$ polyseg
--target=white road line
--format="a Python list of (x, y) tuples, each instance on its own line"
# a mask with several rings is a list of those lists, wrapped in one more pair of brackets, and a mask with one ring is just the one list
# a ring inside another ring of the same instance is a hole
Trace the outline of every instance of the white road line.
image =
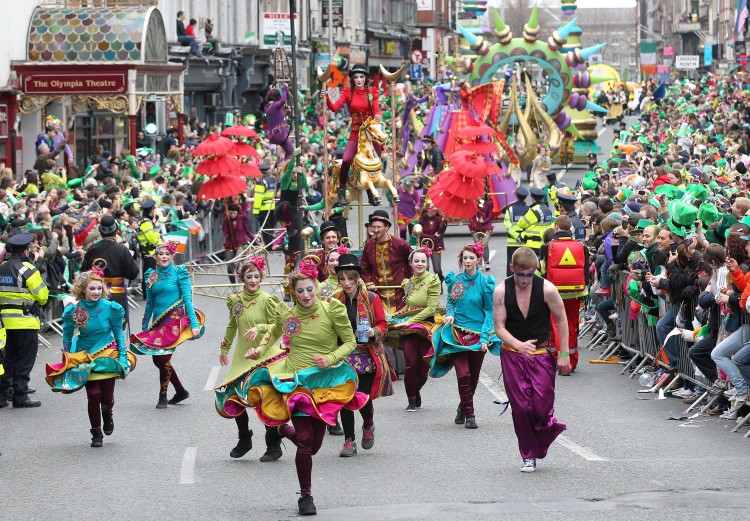
[(194, 474), (197, 451), (197, 447), (187, 447), (184, 454), (180, 476), (180, 484), (194, 484)]
[(559, 172), (557, 177), (557, 181), (561, 181), (567, 172), (568, 174), (568, 168), (566, 167), (564, 171)]
[(567, 437), (561, 434), (557, 437), (556, 442), (588, 461), (606, 461), (606, 459), (596, 455), (589, 449), (579, 445)]
[(211, 370), (208, 377), (206, 384), (204, 388), (205, 391), (210, 391), (215, 389), (220, 370), (220, 366), (214, 366)]
[[(577, 444), (567, 437), (563, 435), (559, 435), (556, 440), (564, 447), (588, 461), (606, 461), (606, 459), (595, 454), (590, 450)], [(508, 401), (507, 395), (486, 372), (481, 372), (479, 380), (486, 389), (499, 401), (504, 402)]]
[(487, 262), (491, 262), (493, 258), (497, 252), (497, 250), (490, 250), (489, 257), (489, 261)]
[(499, 401), (504, 403), (508, 401), (508, 399), (505, 393), (486, 372), (481, 372), (480, 375), (479, 380), (492, 395)]
[(602, 135), (607, 129), (607, 128), (605, 125), (598, 133), (598, 137)]

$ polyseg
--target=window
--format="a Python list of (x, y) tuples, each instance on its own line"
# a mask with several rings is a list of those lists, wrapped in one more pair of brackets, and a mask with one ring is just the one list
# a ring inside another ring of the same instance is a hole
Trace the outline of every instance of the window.
[(396, 23), (403, 24), (405, 20), (404, 13), (405, 3), (401, 0), (391, 0), (389, 3), (388, 8), (390, 11), (390, 19), (392, 23)]
[(368, 11), (367, 15), (368, 17), (368, 21), (382, 23), (383, 21), (383, 14), (384, 6), (380, 2), (376, 2), (371, 0), (368, 5)]

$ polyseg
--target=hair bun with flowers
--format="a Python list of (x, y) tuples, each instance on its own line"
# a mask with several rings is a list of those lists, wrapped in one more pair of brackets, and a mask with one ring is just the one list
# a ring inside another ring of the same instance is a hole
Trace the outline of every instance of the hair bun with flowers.
[(432, 251), (429, 247), (423, 246), (425, 247), (418, 248), (417, 251), (422, 251), (428, 258), (432, 256)]
[(174, 242), (169, 241), (171, 242), (165, 242), (160, 244), (156, 247), (155, 251), (158, 251), (165, 248), (172, 254), (176, 253), (177, 249), (177, 244)]
[(289, 274), (289, 280), (291, 284), (295, 280), (300, 280), (306, 278), (317, 280), (318, 275), (318, 271), (316, 263), (313, 259), (306, 258), (299, 262), (298, 267)]
[(350, 252), (349, 248), (346, 248), (348, 247), (341, 245), (343, 246), (338, 246), (335, 251), (340, 255), (349, 254)]
[(467, 247), (475, 251), (478, 257), (482, 257), (485, 250), (485, 245), (481, 243), (473, 243), (467, 246)]
[(106, 276), (104, 271), (101, 267), (97, 266), (92, 266), (91, 271), (90, 269), (91, 274), (102, 277)]
[(261, 256), (253, 256), (250, 260), (249, 262), (256, 266), (260, 272), (264, 272), (266, 265), (265, 258)]

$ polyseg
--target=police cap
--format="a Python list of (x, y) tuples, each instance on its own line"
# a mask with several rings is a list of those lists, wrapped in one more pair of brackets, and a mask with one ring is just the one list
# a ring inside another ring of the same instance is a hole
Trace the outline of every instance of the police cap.
[(524, 199), (529, 196), (529, 190), (522, 186), (521, 186), (516, 189), (515, 193), (518, 199), (520, 200)]
[(148, 210), (154, 208), (155, 204), (155, 201), (149, 199), (144, 201), (140, 204), (140, 206), (142, 210)]
[(270, 170), (271, 167), (266, 161), (259, 166), (259, 170), (262, 172), (266, 172)]
[(544, 198), (545, 194), (544, 190), (534, 187), (532, 187), (529, 191), (530, 195), (534, 198)]
[(562, 202), (573, 203), (577, 202), (578, 198), (572, 195), (571, 194), (558, 192), (557, 195), (558, 200)]
[(6, 244), (13, 250), (23, 250), (27, 248), (31, 242), (35, 240), (35, 236), (31, 234), (27, 233), (20, 233), (9, 237)]
[(545, 176), (549, 179), (555, 179), (557, 174), (557, 172), (550, 171), (545, 174)]

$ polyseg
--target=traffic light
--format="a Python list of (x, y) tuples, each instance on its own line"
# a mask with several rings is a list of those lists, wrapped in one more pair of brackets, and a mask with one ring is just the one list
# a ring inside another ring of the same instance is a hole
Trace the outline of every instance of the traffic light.
[(159, 131), (158, 124), (157, 103), (154, 101), (146, 101), (145, 105), (144, 124), (144, 131), (146, 135), (152, 136), (157, 135)]

